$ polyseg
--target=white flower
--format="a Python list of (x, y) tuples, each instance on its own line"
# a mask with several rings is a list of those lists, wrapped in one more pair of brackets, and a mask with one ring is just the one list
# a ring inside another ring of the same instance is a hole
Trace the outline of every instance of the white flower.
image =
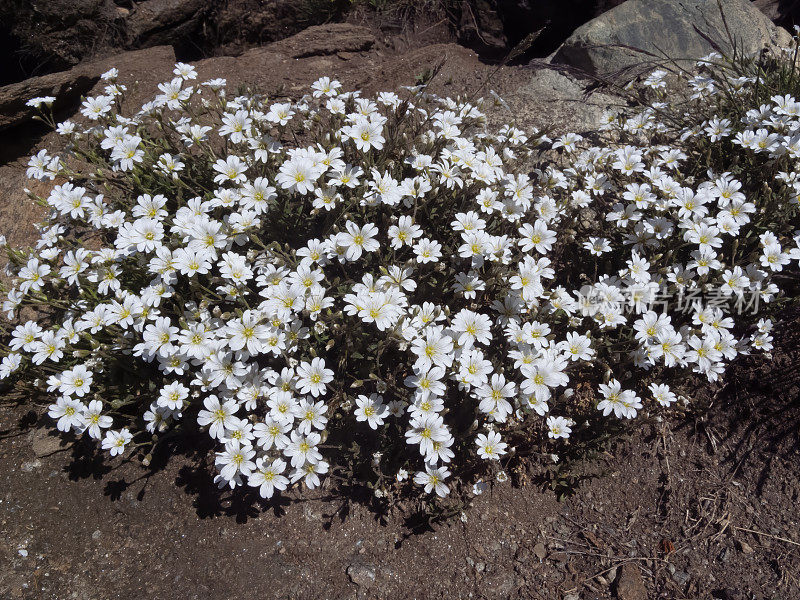
[(548, 431), (548, 437), (554, 439), (563, 438), (567, 439), (572, 431), (571, 428), (572, 422), (568, 418), (557, 416), (549, 416), (547, 419), (546, 424)]
[(380, 246), (379, 242), (375, 238), (379, 230), (374, 224), (368, 223), (361, 227), (351, 221), (347, 221), (345, 225), (346, 231), (337, 235), (337, 243), (346, 249), (345, 256), (347, 260), (352, 261), (358, 260), (361, 256), (363, 252), (375, 252)]
[(414, 477), (414, 483), (424, 486), (425, 492), (428, 493), (435, 492), (440, 497), (448, 496), (450, 489), (443, 481), (450, 475), (450, 471), (443, 467), (435, 468), (425, 465), (425, 471), (417, 472)]
[(180, 410), (184, 404), (184, 400), (189, 396), (189, 389), (179, 382), (172, 382), (162, 388), (156, 404), (160, 407), (175, 411)]
[(55, 404), (50, 405), (48, 415), (52, 418), (57, 420), (57, 430), (66, 432), (73, 428), (80, 429), (85, 425), (85, 413), (86, 407), (79, 400), (66, 397), (59, 397)]
[(241, 318), (230, 321), (226, 325), (226, 331), (228, 338), (228, 345), (231, 350), (238, 351), (245, 351), (254, 356), (262, 352), (264, 343), (269, 336), (270, 331), (270, 327), (264, 324), (260, 324), (258, 315), (251, 310), (247, 310), (242, 313)]
[(265, 116), (268, 121), (284, 126), (285, 126), (295, 113), (291, 108), (291, 104), (283, 103), (274, 103)]
[(290, 480), (282, 475), (287, 464), (281, 459), (276, 459), (269, 463), (265, 457), (260, 457), (255, 460), (255, 465), (248, 477), (248, 485), (259, 488), (259, 493), (261, 497), (267, 499), (271, 498), (276, 490), (281, 491), (285, 490)]
[(101, 445), (104, 450), (108, 450), (111, 456), (121, 455), (124, 451), (127, 444), (131, 442), (132, 438), (132, 435), (127, 427), (119, 431), (107, 431)]
[(739, 296), (743, 295), (745, 289), (747, 289), (750, 284), (748, 277), (744, 275), (741, 267), (737, 266), (732, 269), (726, 269), (722, 275), (723, 284), (720, 288), (720, 292), (727, 296), (734, 294)]
[(327, 473), (329, 469), (329, 465), (326, 461), (320, 460), (316, 462), (309, 462), (297, 468), (292, 472), (290, 481), (293, 483), (302, 479), (306, 486), (310, 489), (314, 489), (320, 486), (320, 482), (319, 475)]
[(42, 97), (36, 97), (31, 99), (26, 102), (26, 105), (35, 108), (39, 108), (43, 105), (51, 105), (55, 101), (55, 97), (49, 96)]
[(321, 401), (313, 402), (307, 399), (302, 399), (294, 409), (295, 416), (298, 422), (297, 429), (301, 434), (308, 435), (312, 430), (312, 428), (321, 430), (325, 428), (328, 420), (325, 414), (327, 411), (327, 405)]
[(567, 367), (567, 361), (563, 356), (549, 352), (544, 352), (531, 363), (522, 365), (520, 369), (525, 379), (521, 385), (522, 393), (534, 395), (541, 401), (547, 401), (551, 394), (551, 389), (561, 386), (566, 386), (569, 382), (569, 378), (564, 371)]
[(84, 419), (86, 430), (93, 439), (102, 439), (102, 429), (107, 429), (112, 426), (113, 420), (110, 416), (102, 414), (103, 408), (103, 403), (99, 400), (93, 400), (89, 403), (84, 415)]
[(414, 240), (422, 236), (422, 232), (421, 228), (413, 223), (412, 217), (406, 215), (399, 217), (397, 225), (391, 225), (387, 232), (392, 247), (398, 249), (406, 245), (412, 245)]
[[(31, 250), (9, 249), (9, 290), (2, 307), (12, 321), (0, 359), (0, 378), (19, 380), (46, 395), (55, 429), (96, 439), (117, 456), (136, 438), (148, 446), (189, 417), (216, 443), (219, 486), (253, 486), (266, 499), (296, 483), (318, 488), (331, 460), (354, 461), (355, 474), (393, 464), (399, 482), (409, 476), (399, 465), (427, 465), (413, 477), (430, 493), (446, 494), (449, 471), (475, 465), (475, 459), (500, 460), (511, 451), (504, 440), (525, 423), (542, 418), (541, 438), (568, 439), (575, 423), (550, 411), (574, 403), (571, 381), (591, 372), (606, 372), (596, 407), (605, 415), (634, 419), (644, 402), (616, 380), (645, 382), (647, 402), (667, 407), (678, 401), (669, 386), (694, 371), (714, 382), (737, 355), (771, 351), (778, 325), (763, 317), (762, 305), (790, 292), (800, 254), (800, 233), (789, 220), (799, 203), (800, 101), (783, 89), (762, 105), (747, 105), (758, 74), (706, 65), (684, 79), (691, 98), (677, 106), (662, 70), (645, 77), (650, 105), (607, 116), (600, 136), (561, 135), (551, 146), (561, 150), (558, 163), (537, 165), (536, 148), (550, 139), (507, 125), (493, 132), (487, 104), (422, 94), (363, 96), (324, 76), (300, 99), (275, 102), (247, 92), (231, 93), (220, 78), (194, 85), (196, 68), (178, 62), (150, 101), (128, 114), (128, 90), (113, 69), (102, 76), (104, 91), (81, 104), (83, 123), (64, 122), (56, 127), (69, 141), (59, 151), (44, 149), (27, 159), (26, 176), (47, 184), (25, 192), (49, 209)], [(335, 375), (357, 386), (371, 373), (374, 393), (330, 398)], [(375, 448), (355, 456), (344, 441), (373, 429)], [(677, 131), (662, 117), (677, 109), (685, 126)], [(49, 118), (50, 97), (27, 101)], [(744, 118), (731, 119), (727, 106), (736, 100)], [(146, 374), (150, 381), (129, 383), (134, 374)], [(147, 383), (150, 393), (129, 395)], [(498, 482), (508, 476), (495, 465)]]
[(604, 416), (608, 416), (613, 411), (618, 418), (634, 418), (637, 413), (637, 409), (643, 408), (641, 401), (632, 390), (621, 390), (621, 385), (616, 379), (611, 379), (608, 384), (600, 384), (599, 389), (604, 398), (598, 403), (597, 408), (602, 411)]
[(455, 316), (452, 322), (451, 326), (454, 331), (459, 334), (457, 341), (458, 345), (465, 348), (471, 348), (474, 343), (485, 344), (489, 344), (491, 340), (491, 321), (489, 317), (483, 314), (474, 312), (466, 309), (462, 309)]
[(441, 416), (434, 414), (430, 414), (417, 417), (413, 417), (410, 423), (410, 429), (404, 433), (408, 444), (419, 444), (420, 452), (424, 457), (430, 455), (434, 450), (434, 442), (446, 442), (450, 436)]
[(144, 159), (144, 149), (140, 147), (142, 140), (141, 136), (135, 135), (126, 136), (115, 145), (111, 153), (111, 159), (116, 162), (115, 168), (125, 172), (133, 169), (134, 163), (141, 163)]
[(104, 96), (91, 97), (87, 98), (82, 104), (81, 111), (83, 115), (91, 120), (96, 120), (111, 110), (113, 103), (113, 98), (109, 96)]
[(0, 379), (5, 379), (18, 370), (22, 362), (23, 355), (13, 352), (6, 355), (0, 362)]
[(670, 389), (668, 385), (653, 383), (648, 386), (654, 398), (659, 405), (667, 407), (677, 401), (676, 395)]
[(257, 443), (261, 447), (265, 450), (268, 450), (274, 446), (276, 449), (281, 450), (287, 446), (290, 440), (288, 434), (292, 428), (292, 424), (286, 421), (267, 416), (263, 422), (256, 423), (253, 429), (253, 433)]
[(321, 174), (320, 168), (313, 163), (310, 159), (301, 157), (289, 159), (282, 164), (276, 179), (277, 183), (284, 189), (292, 191), (296, 191), (301, 194), (306, 194), (315, 189), (315, 182)]
[(197, 75), (195, 68), (191, 65), (179, 62), (175, 64), (173, 72), (176, 75), (184, 79), (196, 79)]
[(213, 168), (217, 173), (214, 178), (214, 183), (222, 184), (228, 182), (235, 184), (239, 184), (245, 182), (247, 178), (245, 174), (247, 166), (240, 157), (232, 155), (224, 159), (219, 159), (214, 163)]
[(296, 431), (292, 431), (289, 443), (283, 451), (286, 456), (290, 458), (292, 467), (299, 468), (308, 463), (314, 464), (322, 460), (322, 456), (316, 447), (320, 442), (321, 438), (319, 434), (314, 432), (304, 435)]
[(414, 389), (415, 399), (419, 401), (426, 401), (431, 397), (435, 397), (444, 395), (446, 388), (445, 384), (441, 381), (445, 375), (445, 369), (438, 366), (434, 366), (425, 371), (421, 371), (405, 378), (404, 383), (407, 387)]
[(357, 421), (362, 422), (366, 421), (370, 428), (374, 430), (379, 426), (384, 425), (384, 419), (388, 417), (390, 411), (383, 402), (383, 397), (377, 394), (369, 394), (371, 396), (359, 395), (355, 400), (357, 407), (354, 412)]
[(526, 223), (518, 230), (521, 237), (520, 245), (523, 252), (529, 252), (534, 249), (541, 254), (547, 254), (552, 249), (552, 245), (556, 240), (556, 235), (554, 231), (549, 230), (546, 223), (539, 218), (532, 226)]
[(341, 88), (341, 83), (335, 80), (331, 80), (330, 77), (325, 76), (320, 78), (312, 84), (313, 96), (317, 98), (324, 96), (332, 97), (336, 95), (339, 88)]
[(437, 262), (442, 256), (442, 245), (437, 241), (426, 238), (423, 238), (412, 246), (418, 263), (423, 264), (433, 262)]
[(74, 396), (82, 397), (87, 394), (90, 390), (93, 379), (93, 373), (84, 365), (78, 365), (72, 369), (62, 372), (59, 378), (60, 382), (59, 391), (67, 397)]
[(419, 337), (413, 340), (411, 349), (413, 353), (417, 355), (417, 359), (414, 365), (414, 369), (419, 372), (427, 372), (432, 366), (451, 367), (453, 360), (453, 343), (451, 338), (444, 334), (444, 330), (440, 327), (430, 327), (425, 332), (423, 337)]
[(588, 241), (583, 243), (583, 247), (588, 250), (592, 254), (598, 256), (611, 251), (611, 245), (607, 239), (598, 237), (590, 237)]
[(220, 470), (220, 476), (231, 484), (231, 488), (235, 486), (235, 481), (241, 476), (249, 476), (257, 465), (251, 460), (255, 455), (255, 451), (250, 445), (242, 445), (239, 439), (232, 439), (226, 443), (223, 451), (216, 453), (215, 464)]
[(223, 114), (222, 119), (223, 126), (219, 130), (219, 134), (223, 136), (228, 136), (232, 143), (239, 143), (245, 140), (246, 136), (250, 135), (250, 130), (252, 126), (252, 120), (246, 110), (238, 110), (233, 114), (227, 113)]
[(516, 387), (514, 383), (506, 380), (504, 376), (496, 373), (492, 375), (490, 381), (478, 388), (476, 392), (480, 399), (479, 410), (484, 413), (491, 416), (496, 422), (504, 422), (508, 416), (512, 411), (512, 405), (506, 398), (513, 397), (516, 392)]
[(203, 406), (206, 408), (198, 413), (198, 424), (202, 427), (209, 425), (209, 435), (213, 438), (220, 439), (224, 436), (225, 428), (231, 425), (235, 414), (239, 407), (235, 400), (231, 399), (221, 403), (216, 395), (210, 395), (204, 399)]
[(568, 332), (565, 341), (561, 342), (561, 349), (569, 359), (574, 361), (581, 360), (588, 361), (592, 359), (595, 353), (591, 346), (591, 340), (587, 337), (576, 332)]
[(475, 442), (478, 447), (478, 456), (483, 459), (499, 460), (499, 456), (506, 454), (507, 443), (502, 442), (500, 434), (495, 431), (491, 431), (487, 434), (479, 434), (476, 439)]
[(360, 117), (356, 121), (354, 125), (343, 127), (342, 134), (353, 140), (359, 151), (366, 152), (373, 148), (379, 150), (383, 148), (385, 140), (382, 134), (382, 124), (378, 122), (372, 121), (364, 117)]

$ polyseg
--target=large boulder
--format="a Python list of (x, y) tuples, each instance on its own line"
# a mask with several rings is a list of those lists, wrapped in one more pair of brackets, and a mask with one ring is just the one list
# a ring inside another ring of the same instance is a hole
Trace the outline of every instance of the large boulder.
[(207, 58), (194, 63), (201, 79), (217, 77), (225, 77), (231, 90), (241, 86), (251, 86), (270, 94), (280, 92), (290, 95), (298, 91), (307, 92), (309, 84), (324, 75), (342, 80), (346, 84), (352, 85), (356, 83), (354, 73), (371, 74), (376, 56), (373, 56), (377, 40), (369, 29), (351, 24), (330, 24), (310, 27), (288, 38), (261, 47), (250, 49), (238, 56), (227, 56)]
[(112, 67), (116, 67), (120, 73), (120, 79), (130, 87), (134, 81), (150, 76), (152, 72), (158, 72), (159, 78), (167, 78), (175, 61), (174, 50), (169, 46), (161, 46), (142, 50), (126, 52), (91, 62), (81, 64), (68, 70), (32, 78), (16, 83), (0, 87), (0, 130), (22, 123), (30, 119), (37, 112), (32, 108), (27, 106), (26, 102), (33, 97), (50, 96), (55, 98), (54, 108), (57, 112), (76, 103), (81, 96), (88, 94), (99, 80), (101, 74)]
[[(597, 91), (589, 94), (583, 81), (553, 68), (543, 68), (530, 72), (529, 76), (501, 94), (510, 106), (518, 123), (549, 130), (555, 135), (571, 132), (586, 134), (597, 130), (606, 111), (619, 103), (619, 99)], [(520, 73), (515, 75), (515, 79), (520, 79)]]
[(301, 58), (332, 55), (345, 52), (350, 53), (369, 51), (377, 41), (370, 28), (344, 23), (333, 23), (328, 24), (310, 27), (293, 36), (277, 42), (269, 46), (270, 50), (293, 58)]
[(787, 31), (775, 25), (748, 0), (726, 0), (719, 4), (717, 0), (629, 0), (578, 28), (562, 45), (553, 57), (552, 62), (570, 66), (589, 75), (615, 76), (630, 78), (652, 68), (665, 59), (685, 62), (694, 61), (712, 52), (715, 45), (730, 55), (734, 47), (749, 53), (791, 44), (791, 39)]

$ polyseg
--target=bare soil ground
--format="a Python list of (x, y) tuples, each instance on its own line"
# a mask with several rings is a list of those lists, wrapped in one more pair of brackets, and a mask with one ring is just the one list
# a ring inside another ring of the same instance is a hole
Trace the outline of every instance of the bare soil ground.
[[(769, 600), (800, 598), (800, 462), (800, 317), (795, 314), (777, 336), (773, 360), (745, 359), (732, 366), (721, 390), (698, 389), (695, 412), (669, 422), (643, 421), (597, 456), (572, 468), (571, 495), (560, 501), (535, 468), (478, 496), (463, 517), (430, 524), (411, 506), (380, 514), (359, 498), (334, 497), (323, 488), (312, 497), (293, 495), (266, 504), (252, 496), (219, 495), (201, 449), (186, 441), (187, 452), (149, 470), (133, 462), (102, 463), (83, 446), (66, 447), (48, 433), (44, 411), (9, 404), (0, 407), (0, 598), (110, 600), (114, 599), (349, 598), (509, 598), (571, 600), (619, 599), (623, 600), (666, 599)], [(413, 83), (416, 76), (447, 54), (448, 76), (437, 81), (438, 91), (452, 95), (477, 89), (495, 68), (480, 63), (474, 54), (451, 44), (425, 45), (414, 39), (381, 41), (369, 52), (290, 59), (261, 53), (240, 59), (211, 59), (200, 63), (201, 77), (225, 75), (232, 81), (259, 81), (292, 91), (325, 73), (373, 91)], [(14, 245), (30, 241), (30, 224), (41, 213), (22, 193), (25, 157), (51, 138), (7, 139), (0, 172), (0, 227)], [(527, 124), (551, 124), (573, 110), (568, 106), (512, 106)], [(490, 85), (503, 95), (527, 83), (532, 71), (502, 68)], [(155, 73), (141, 87), (163, 80), (163, 74)], [(425, 44), (441, 41), (432, 29)]]

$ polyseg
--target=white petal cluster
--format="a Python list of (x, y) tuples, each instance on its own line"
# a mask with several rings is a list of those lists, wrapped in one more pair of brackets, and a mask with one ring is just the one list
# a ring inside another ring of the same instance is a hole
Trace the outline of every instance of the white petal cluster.
[[(174, 426), (200, 426), (216, 443), (219, 486), (253, 486), (265, 499), (299, 481), (314, 489), (326, 473), (344, 468), (342, 457), (355, 442), (375, 453), (371, 469), (400, 485), (412, 468), (414, 483), (442, 497), (450, 491), (446, 478), (474, 455), (495, 465), (513, 451), (512, 438), (524, 428), (542, 438), (568, 438), (574, 427), (571, 385), (598, 380), (592, 403), (596, 417), (630, 418), (677, 401), (675, 387), (692, 371), (713, 382), (739, 353), (770, 350), (772, 320), (755, 317), (781, 294), (780, 285), (800, 262), (797, 222), (800, 175), (794, 170), (800, 150), (800, 103), (785, 95), (746, 110), (740, 122), (716, 116), (678, 127), (659, 121), (666, 87), (659, 71), (645, 79), (655, 98), (647, 109), (608, 116), (603, 146), (571, 133), (554, 140), (510, 126), (489, 132), (482, 103), (432, 96), (417, 89), (365, 98), (324, 76), (298, 101), (276, 101), (255, 94), (228, 98), (223, 79), (191, 84), (198, 77), (191, 65), (179, 64), (154, 99), (129, 118), (115, 112), (124, 88), (109, 71), (105, 95), (85, 99), (81, 111), (86, 123), (57, 125), (70, 144), (63, 158), (42, 151), (30, 159), (28, 177), (55, 182), (44, 202), (51, 213), (32, 252), (9, 251), (15, 283), (2, 308), (14, 320), (25, 306), (55, 310), (61, 317), (22, 321), (10, 332), (0, 377), (23, 377), (55, 397), (49, 411), (58, 429), (99, 439), (113, 457), (132, 443), (147, 450)], [(752, 170), (695, 173), (690, 162), (697, 151), (736, 153)], [(693, 103), (707, 108), (722, 86), (703, 70), (688, 81)], [(74, 157), (93, 162), (98, 170), (87, 177), (71, 169)], [(548, 163), (533, 155), (549, 148)]]

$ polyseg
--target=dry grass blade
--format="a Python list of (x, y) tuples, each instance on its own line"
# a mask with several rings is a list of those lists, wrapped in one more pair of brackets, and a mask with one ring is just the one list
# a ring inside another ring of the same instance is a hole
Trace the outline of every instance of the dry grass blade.
[(707, 34), (699, 29), (694, 23), (692, 26), (696, 33), (699, 35), (717, 52), (724, 55), (725, 53), (721, 47)]
[(785, 543), (795, 546), (800, 547), (800, 543), (783, 537), (778, 536), (752, 529), (743, 527), (733, 526), (733, 529), (750, 533)]

